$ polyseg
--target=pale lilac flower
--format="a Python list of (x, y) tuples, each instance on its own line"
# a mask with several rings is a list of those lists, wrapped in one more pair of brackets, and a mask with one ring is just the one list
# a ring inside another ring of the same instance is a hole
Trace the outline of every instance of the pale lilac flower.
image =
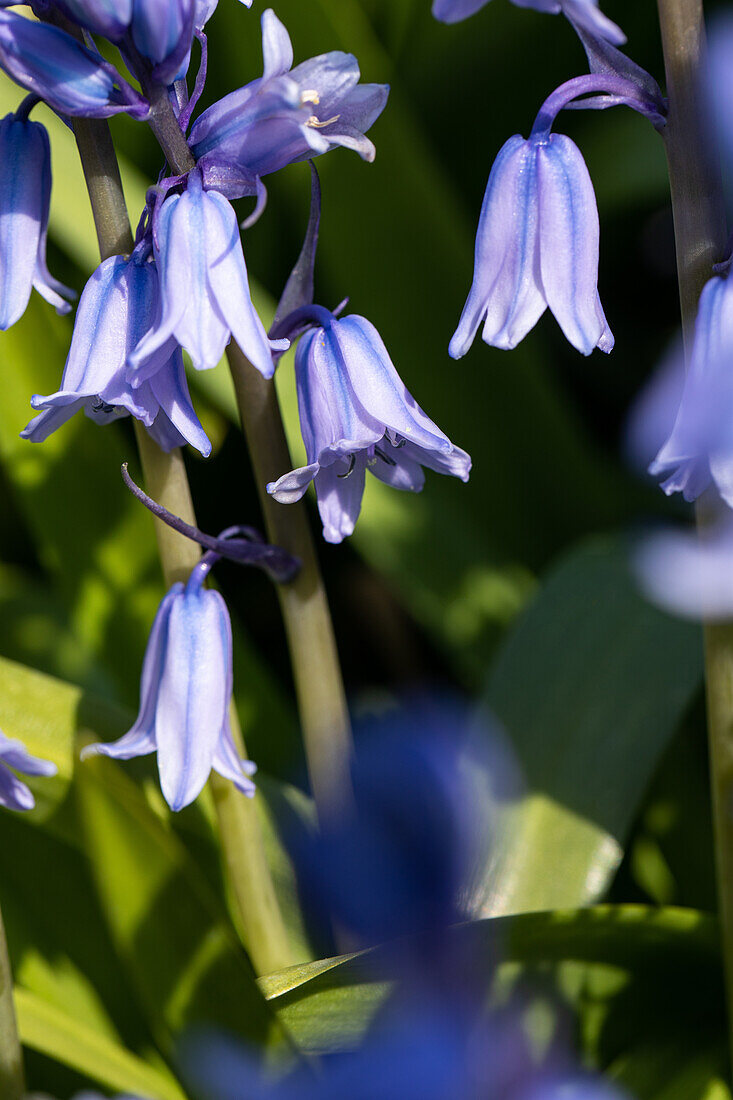
[(25, 783), (21, 781), (15, 773), (17, 771), (29, 776), (53, 776), (58, 769), (50, 762), (36, 758), (29, 754), (20, 741), (10, 739), (0, 732), (0, 805), (12, 810), (23, 811), (32, 809), (35, 804), (33, 794)]
[[(622, 44), (627, 40), (621, 29), (601, 12), (598, 6), (598, 0), (511, 0), (518, 6), (552, 14), (565, 13), (581, 20), (597, 35), (615, 44)], [(484, 7), (488, 0), (433, 0), (433, 15), (445, 23), (455, 23), (468, 17)]]
[(232, 694), (232, 646), (231, 625), (226, 605), (220, 593), (201, 586), (212, 564), (206, 555), (192, 573), (186, 585), (177, 582), (166, 594), (156, 615), (146, 649), (141, 680), (139, 715), (133, 727), (118, 741), (87, 746), (81, 757), (99, 753), (122, 761), (156, 752), (162, 792), (172, 810), (177, 811), (193, 802), (204, 786), (212, 769), (233, 782), (242, 793), (251, 797), (256, 790), (250, 777), (257, 769), (252, 762), (238, 758), (229, 723), (229, 710)]
[(35, 410), (44, 410), (27, 425), (21, 436), (40, 443), (82, 408), (89, 417), (102, 424), (124, 415), (132, 415), (141, 421), (155, 440), (167, 451), (188, 441), (207, 457), (212, 447), (191, 405), (180, 348), (173, 346), (156, 361), (156, 370), (135, 390), (127, 380), (127, 361), (129, 354), (152, 325), (158, 306), (158, 277), (154, 264), (143, 259), (139, 249), (129, 260), (117, 255), (103, 262), (89, 280), (82, 295), (60, 390), (49, 396), (34, 396), (31, 403)]
[(313, 480), (326, 541), (337, 543), (352, 533), (360, 511), (367, 470), (393, 488), (419, 492), (424, 484), (423, 466), (467, 481), (472, 461), (427, 416), (405, 388), (375, 327), (363, 317), (352, 315), (340, 320), (322, 307), (308, 306), (294, 312), (283, 324), (283, 328), (305, 322), (316, 325), (300, 338), (295, 365), (301, 426), (308, 464), (267, 485), (267, 491), (282, 504), (299, 500)]
[(661, 486), (668, 495), (680, 491), (686, 500), (693, 501), (713, 483), (728, 506), (733, 506), (733, 282), (730, 276), (715, 275), (705, 286), (700, 298), (690, 361), (675, 421), (670, 433), (649, 468), (652, 476), (665, 478)]
[(449, 350), (454, 359), (467, 353), (482, 322), (484, 342), (502, 349), (513, 349), (530, 331), (548, 306), (571, 344), (587, 356), (596, 347), (610, 353), (614, 342), (600, 302), (597, 286), (599, 249), (599, 222), (593, 188), (583, 157), (570, 138), (540, 129), (525, 140), (517, 134), (506, 142), (494, 163), (485, 194), (476, 239), (474, 281)]
[(389, 90), (387, 85), (359, 84), (360, 72), (355, 56), (335, 51), (315, 57), (293, 68), (293, 50), (287, 31), (271, 9), (262, 16), (264, 68), (263, 77), (226, 96), (204, 112), (191, 129), (190, 144), (207, 180), (242, 177), (238, 189), (231, 185), (229, 196), (255, 193), (245, 181), (267, 175), (291, 163), (321, 154), (338, 145), (351, 149), (370, 162), (375, 156), (374, 144), (364, 135), (384, 109)]
[(165, 358), (177, 344), (187, 349), (196, 369), (210, 369), (218, 364), (231, 337), (235, 339), (251, 363), (268, 379), (274, 374), (272, 349), (280, 350), (289, 345), (280, 340), (271, 343), (252, 303), (237, 218), (231, 205), (221, 194), (203, 189), (200, 171), (189, 172), (186, 192), (165, 199), (154, 222), (154, 250), (160, 273), (160, 308), (156, 324), (129, 357), (132, 386), (138, 386), (156, 371), (161, 357)]
[(43, 126), (26, 118), (11, 114), (0, 120), (0, 329), (4, 331), (18, 321), (25, 311), (33, 287), (60, 313), (68, 312), (70, 307), (64, 298), (74, 296), (72, 291), (53, 278), (48, 271), (46, 260), (46, 247), (51, 185), (51, 166), (48, 134)]
[(148, 104), (101, 55), (93, 51), (59, 28), (25, 18), (13, 12), (0, 9), (0, 65), (16, 82), (42, 99), (60, 114), (78, 117), (107, 117), (120, 112), (126, 112), (139, 119), (144, 119), (149, 112)]
[(634, 554), (635, 573), (647, 598), (668, 612), (687, 618), (709, 621), (730, 621), (733, 617), (733, 523), (726, 508), (725, 513), (712, 528), (699, 531), (666, 530), (646, 537), (641, 541)]

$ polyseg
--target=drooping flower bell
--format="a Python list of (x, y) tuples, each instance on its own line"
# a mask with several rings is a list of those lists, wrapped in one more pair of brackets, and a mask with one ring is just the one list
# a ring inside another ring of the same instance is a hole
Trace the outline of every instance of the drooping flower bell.
[(0, 66), (19, 84), (42, 99), (59, 114), (75, 117), (103, 118), (125, 111), (137, 119), (143, 119), (150, 113), (148, 104), (99, 53), (93, 51), (59, 28), (25, 18), (13, 12), (0, 9)]
[(180, 348), (173, 346), (156, 360), (154, 372), (135, 390), (127, 380), (127, 362), (129, 354), (151, 327), (158, 311), (158, 275), (154, 264), (145, 257), (144, 246), (135, 250), (129, 261), (121, 256), (111, 257), (102, 263), (88, 281), (79, 304), (71, 345), (59, 391), (49, 396), (34, 396), (30, 404), (41, 413), (30, 422), (20, 435), (35, 442), (41, 442), (82, 408), (90, 418), (102, 425), (127, 414), (138, 418), (165, 451), (188, 442), (207, 457), (212, 448), (191, 404)]
[(70, 307), (65, 298), (74, 298), (74, 293), (49, 275), (46, 260), (46, 248), (51, 186), (51, 166), (48, 133), (41, 124), (31, 121), (21, 113), (7, 115), (0, 122), (0, 330), (6, 330), (19, 320), (26, 309), (33, 286), (60, 313), (68, 312)]
[[(623, 44), (626, 39), (621, 29), (601, 12), (598, 6), (598, 0), (511, 0), (518, 6), (552, 14), (563, 12), (567, 14), (580, 12), (580, 16), (596, 34), (615, 44)], [(454, 23), (469, 17), (484, 7), (488, 0), (433, 0), (433, 13), (436, 18), (446, 23)]]
[(365, 134), (384, 109), (390, 89), (386, 85), (359, 84), (360, 70), (355, 56), (336, 51), (315, 57), (293, 68), (293, 50), (287, 31), (272, 10), (265, 11), (262, 18), (264, 68), (263, 77), (224, 97), (201, 115), (192, 128), (189, 142), (206, 179), (223, 188), (225, 179), (241, 180), (238, 187), (232, 183), (226, 193), (232, 197), (255, 193), (245, 180), (266, 175), (291, 163), (321, 154), (338, 145), (355, 150), (366, 160), (374, 159), (375, 148)]
[(686, 500), (694, 501), (713, 483), (727, 506), (733, 507), (733, 338), (733, 278), (727, 274), (712, 277), (703, 289), (699, 303), (692, 351), (677, 414), (669, 435), (648, 469), (654, 477), (665, 477), (661, 487), (668, 495), (680, 491)]
[(484, 342), (502, 349), (512, 349), (522, 340), (549, 306), (572, 345), (587, 356), (596, 347), (610, 353), (614, 342), (601, 305), (597, 287), (599, 247), (599, 223), (593, 187), (581, 153), (568, 136), (554, 134), (534, 134), (527, 140), (516, 134), (502, 148), (492, 168), (483, 203), (476, 241), (474, 280), (457, 329), (450, 343), (450, 355), (457, 359), (467, 353), (482, 322)]
[(257, 769), (252, 762), (238, 758), (229, 722), (229, 710), (232, 694), (232, 640), (229, 614), (221, 594), (202, 586), (216, 556), (206, 555), (194, 569), (186, 585), (176, 582), (163, 599), (151, 629), (142, 671), (139, 714), (133, 727), (117, 742), (91, 745), (83, 750), (82, 759), (94, 753), (124, 760), (156, 752), (162, 792), (171, 809), (177, 812), (194, 801), (203, 788), (212, 769), (233, 782), (242, 793), (251, 797), (256, 789), (250, 777)]
[(301, 427), (309, 464), (268, 484), (267, 491), (282, 504), (299, 500), (314, 480), (325, 540), (336, 544), (352, 533), (361, 508), (367, 470), (393, 488), (417, 492), (424, 486), (423, 466), (467, 481), (471, 466), (470, 456), (452, 444), (446, 435), (431, 421), (406, 390), (375, 327), (365, 318), (354, 315), (339, 319), (322, 307), (310, 306), (297, 310), (282, 322), (282, 331), (295, 331), (306, 323), (313, 326), (301, 337), (296, 353), (295, 366)]
[(456, 360), (467, 353), (482, 322), (484, 342), (502, 349), (512, 349), (526, 336), (549, 306), (570, 343), (586, 356), (596, 347), (609, 353), (615, 344), (598, 295), (599, 223), (594, 190), (581, 152), (568, 136), (551, 133), (558, 112), (571, 105), (600, 109), (624, 105), (643, 115), (658, 129), (665, 125), (666, 103), (653, 78), (613, 47), (587, 39), (585, 43), (595, 71), (587, 76), (575, 78), (558, 87), (541, 106), (528, 140), (516, 134), (503, 145), (492, 168), (483, 202), (476, 240), (473, 282), (456, 331), (448, 349)]
[(23, 744), (19, 741), (9, 739), (0, 731), (0, 805), (13, 810), (24, 811), (32, 809), (35, 804), (34, 796), (28, 787), (15, 773), (17, 771), (29, 776), (51, 776), (56, 774), (57, 768), (53, 763), (39, 759), (29, 754)]
[(230, 339), (234, 337), (251, 363), (268, 379), (273, 376), (272, 348), (281, 350), (289, 345), (281, 340), (271, 343), (252, 303), (237, 218), (231, 205), (221, 194), (203, 189), (201, 173), (196, 168), (188, 174), (186, 192), (165, 198), (154, 221), (154, 251), (160, 274), (160, 309), (155, 325), (129, 357), (132, 386), (140, 386), (156, 369), (161, 356), (166, 357), (177, 344), (187, 349), (196, 369), (208, 369), (217, 366)]

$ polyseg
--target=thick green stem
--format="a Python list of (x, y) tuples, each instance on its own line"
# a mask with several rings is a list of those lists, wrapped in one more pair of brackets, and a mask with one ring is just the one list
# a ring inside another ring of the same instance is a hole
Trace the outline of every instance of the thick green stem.
[[(255, 804), (235, 791), (231, 783), (212, 772), (210, 785), (216, 806), (223, 852), (238, 912), (242, 936), (255, 969), (260, 974), (269, 973), (295, 963), (265, 854), (263, 836)], [(74, 127), (94, 215), (102, 260), (112, 255), (130, 253), (133, 243), (114, 147), (106, 122), (77, 120)], [(153, 498), (189, 523), (195, 524), (194, 509), (181, 450), (165, 454), (136, 421), (136, 436), (147, 489)], [(156, 519), (155, 526), (164, 578), (167, 586), (186, 578), (199, 559), (200, 553), (198, 546)], [(232, 732), (241, 754), (246, 753), (237, 716), (233, 703), (230, 710)]]
[(250, 363), (233, 341), (227, 353), (234, 382), (239, 409), (263, 509), (269, 540), (301, 559), (302, 567), (294, 582), (277, 588), (288, 639), (310, 779), (319, 815), (323, 818), (337, 815), (351, 796), (349, 768), (351, 741), (349, 718), (330, 613), (307, 515), (303, 503), (281, 505), (266, 493), (265, 486), (292, 467), (275, 388)]
[[(712, 265), (724, 258), (726, 227), (719, 159), (703, 99), (701, 83), (705, 70), (705, 36), (702, 0), (658, 0), (670, 111), (665, 134), (673, 208), (682, 319), (686, 348), (691, 346), (698, 300), (703, 286), (710, 277)], [(705, 626), (706, 682), (709, 746), (720, 916), (730, 1021), (733, 1021), (733, 624)], [(733, 1025), (729, 1029), (730, 1047), (733, 1056)]]
[(0, 1096), (5, 1100), (22, 1100), (25, 1095), (25, 1085), (22, 1052), (17, 1027), (13, 998), (13, 982), (3, 923), (0, 914)]
[[(351, 798), (350, 777), (351, 735), (349, 715), (328, 603), (304, 504), (279, 505), (266, 493), (265, 485), (292, 467), (275, 388), (253, 368), (235, 342), (231, 342), (227, 354), (234, 382), (241, 419), (251, 457), (270, 542), (281, 546), (303, 562), (295, 582), (277, 587), (288, 640), (310, 781), (320, 818), (338, 815)], [(171, 167), (178, 173), (188, 172), (196, 165), (177, 124), (167, 96), (154, 95), (156, 135)]]

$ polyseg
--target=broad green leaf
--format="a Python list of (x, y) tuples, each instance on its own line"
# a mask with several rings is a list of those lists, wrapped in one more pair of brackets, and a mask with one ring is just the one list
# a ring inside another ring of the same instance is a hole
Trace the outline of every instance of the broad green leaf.
[(85, 839), (102, 903), (112, 935), (132, 977), (164, 1050), (169, 1047), (170, 1036), (193, 1024), (217, 1025), (249, 1039), (255, 1045), (285, 1052), (288, 1043), (256, 988), (254, 975), (228, 921), (222, 903), (188, 857), (178, 838), (149, 806), (142, 792), (122, 769), (106, 760), (91, 760), (79, 769), (77, 782)]
[(526, 613), (507, 639), (491, 670), (485, 701), (508, 735), (526, 780), (526, 797), (506, 807), (504, 827), (486, 875), (484, 900), (477, 905), (476, 915), (494, 915), (586, 904), (600, 899), (619, 863), (631, 824), (654, 772), (702, 680), (702, 651), (699, 627), (664, 616), (641, 598), (629, 573), (624, 544), (598, 540), (571, 552), (554, 568)]
[[(626, 997), (629, 988), (644, 990), (643, 1015), (655, 1006), (658, 1028), (692, 1029), (691, 1018), (714, 1034), (714, 1024), (722, 1028), (722, 984), (716, 922), (708, 916), (688, 909), (656, 909), (640, 906), (602, 906), (586, 910), (530, 914), (480, 921), (456, 927), (449, 933), (474, 964), (476, 974), (484, 972), (486, 985), (501, 1001), (523, 975), (548, 974), (559, 968), (558, 995), (582, 1017), (587, 1012), (593, 1032), (599, 1031), (598, 1008), (602, 1009), (603, 1036), (586, 1035), (587, 1045), (602, 1065), (606, 1038), (620, 1020), (624, 1028), (638, 1025)], [(300, 1046), (311, 1053), (351, 1049), (360, 1042), (393, 988), (393, 954), (379, 949), (293, 968), (260, 980), (260, 986)], [(593, 1007), (589, 979), (604, 983), (603, 999)]]
[(44, 1001), (28, 990), (16, 986), (15, 1001), (21, 1040), (23, 1044), (78, 1071), (107, 1088), (139, 1096), (145, 1100), (185, 1100), (185, 1094), (170, 1075), (152, 1067), (101, 1035), (85, 1026), (79, 1019)]

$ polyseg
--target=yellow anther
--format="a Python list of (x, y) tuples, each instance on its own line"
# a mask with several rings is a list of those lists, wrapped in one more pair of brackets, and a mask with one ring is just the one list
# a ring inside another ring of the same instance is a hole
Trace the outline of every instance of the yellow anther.
[(338, 121), (341, 115), (336, 115), (329, 119), (324, 121), (319, 120), (316, 116), (311, 116), (307, 121), (306, 125), (307, 125), (313, 128), (324, 128)]
[(319, 93), (315, 90), (304, 90), (301, 94), (300, 99), (302, 105), (309, 103), (317, 106), (320, 102), (320, 98)]

